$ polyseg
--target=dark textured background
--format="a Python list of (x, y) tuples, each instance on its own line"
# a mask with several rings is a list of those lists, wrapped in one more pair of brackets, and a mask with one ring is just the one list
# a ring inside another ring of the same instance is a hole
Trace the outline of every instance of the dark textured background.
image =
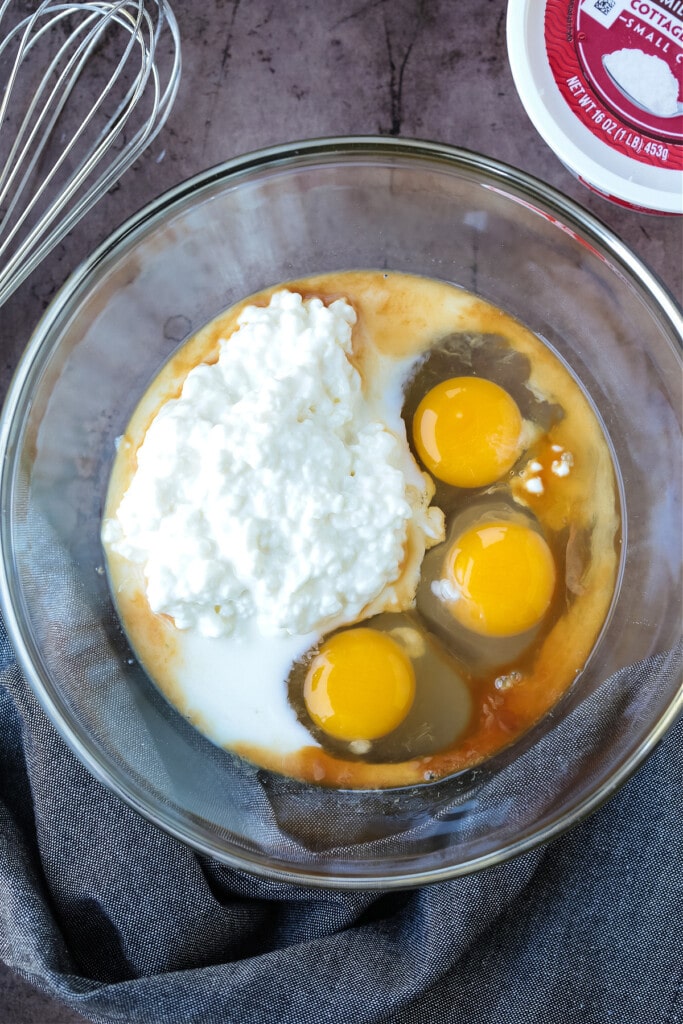
[[(14, 296), (2, 312), (0, 374), (2, 392), (40, 314), (72, 269), (123, 219), (164, 190), (197, 171), (251, 149), (297, 139), (340, 134), (380, 134), (434, 140), (470, 148), (527, 170), (583, 204), (616, 231), (681, 299), (682, 228), (680, 220), (639, 215), (619, 208), (587, 192), (560, 164), (534, 131), (514, 91), (505, 50), (505, 4), (499, 0), (311, 0), (294, 4), (286, 0), (174, 0), (183, 40), (184, 80), (167, 126), (146, 154)], [(0, 1024), (71, 1024), (84, 1018), (60, 1007), (12, 975), (0, 963)], [(629, 831), (629, 795), (636, 779), (618, 799), (625, 833)], [(617, 814), (613, 803), (598, 814)], [(623, 897), (623, 888), (616, 888), (615, 899)], [(661, 748), (654, 757), (666, 760)]]

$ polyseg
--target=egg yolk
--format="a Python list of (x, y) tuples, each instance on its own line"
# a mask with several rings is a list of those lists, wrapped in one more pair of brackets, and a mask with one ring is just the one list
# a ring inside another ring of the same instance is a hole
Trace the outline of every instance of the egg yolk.
[(446, 572), (458, 596), (449, 607), (459, 624), (477, 633), (488, 636), (503, 637), (520, 634), (536, 625), (548, 609), (555, 587), (556, 572), (552, 554), (545, 540), (534, 530), (518, 523), (498, 521), (475, 525), (459, 536), (447, 555)]
[(415, 675), (411, 661), (402, 648), (388, 635), (369, 628), (357, 628), (338, 633), (323, 643), (309, 668), (304, 685), (304, 698), (307, 709), (314, 722), (330, 736), (347, 741), (376, 739), (392, 731), (404, 720), (413, 702), (415, 691)]
[(518, 406), (508, 393), (492, 381), (475, 377), (457, 377), (442, 382), (427, 393), (418, 406), (413, 421), (413, 438), (419, 456), (426, 468), (440, 480), (457, 487), (478, 487), (493, 483), (512, 467), (519, 455), (522, 419)]

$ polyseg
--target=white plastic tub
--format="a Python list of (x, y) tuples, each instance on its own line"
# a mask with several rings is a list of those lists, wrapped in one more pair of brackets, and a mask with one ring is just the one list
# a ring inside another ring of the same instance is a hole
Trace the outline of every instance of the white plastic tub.
[(521, 99), (535, 127), (557, 156), (585, 185), (614, 202), (649, 213), (683, 214), (683, 0), (508, 0), (507, 41), (512, 74)]

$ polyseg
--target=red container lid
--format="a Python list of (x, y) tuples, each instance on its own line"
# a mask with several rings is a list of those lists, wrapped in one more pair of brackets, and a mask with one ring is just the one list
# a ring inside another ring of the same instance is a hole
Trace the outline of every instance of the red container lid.
[(508, 53), (515, 85), (535, 127), (565, 165), (589, 187), (615, 202), (648, 212), (683, 214), (683, 0), (545, 0), (509, 0), (507, 22)]

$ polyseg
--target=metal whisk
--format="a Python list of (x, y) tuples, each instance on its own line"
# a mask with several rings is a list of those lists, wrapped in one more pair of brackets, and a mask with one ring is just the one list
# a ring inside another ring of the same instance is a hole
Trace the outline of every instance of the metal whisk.
[(175, 98), (180, 78), (179, 28), (166, 0), (88, 0), (66, 4), (48, 0), (36, 5), (20, 0), (0, 0), (0, 305), (119, 178), (150, 143), (164, 123)]

